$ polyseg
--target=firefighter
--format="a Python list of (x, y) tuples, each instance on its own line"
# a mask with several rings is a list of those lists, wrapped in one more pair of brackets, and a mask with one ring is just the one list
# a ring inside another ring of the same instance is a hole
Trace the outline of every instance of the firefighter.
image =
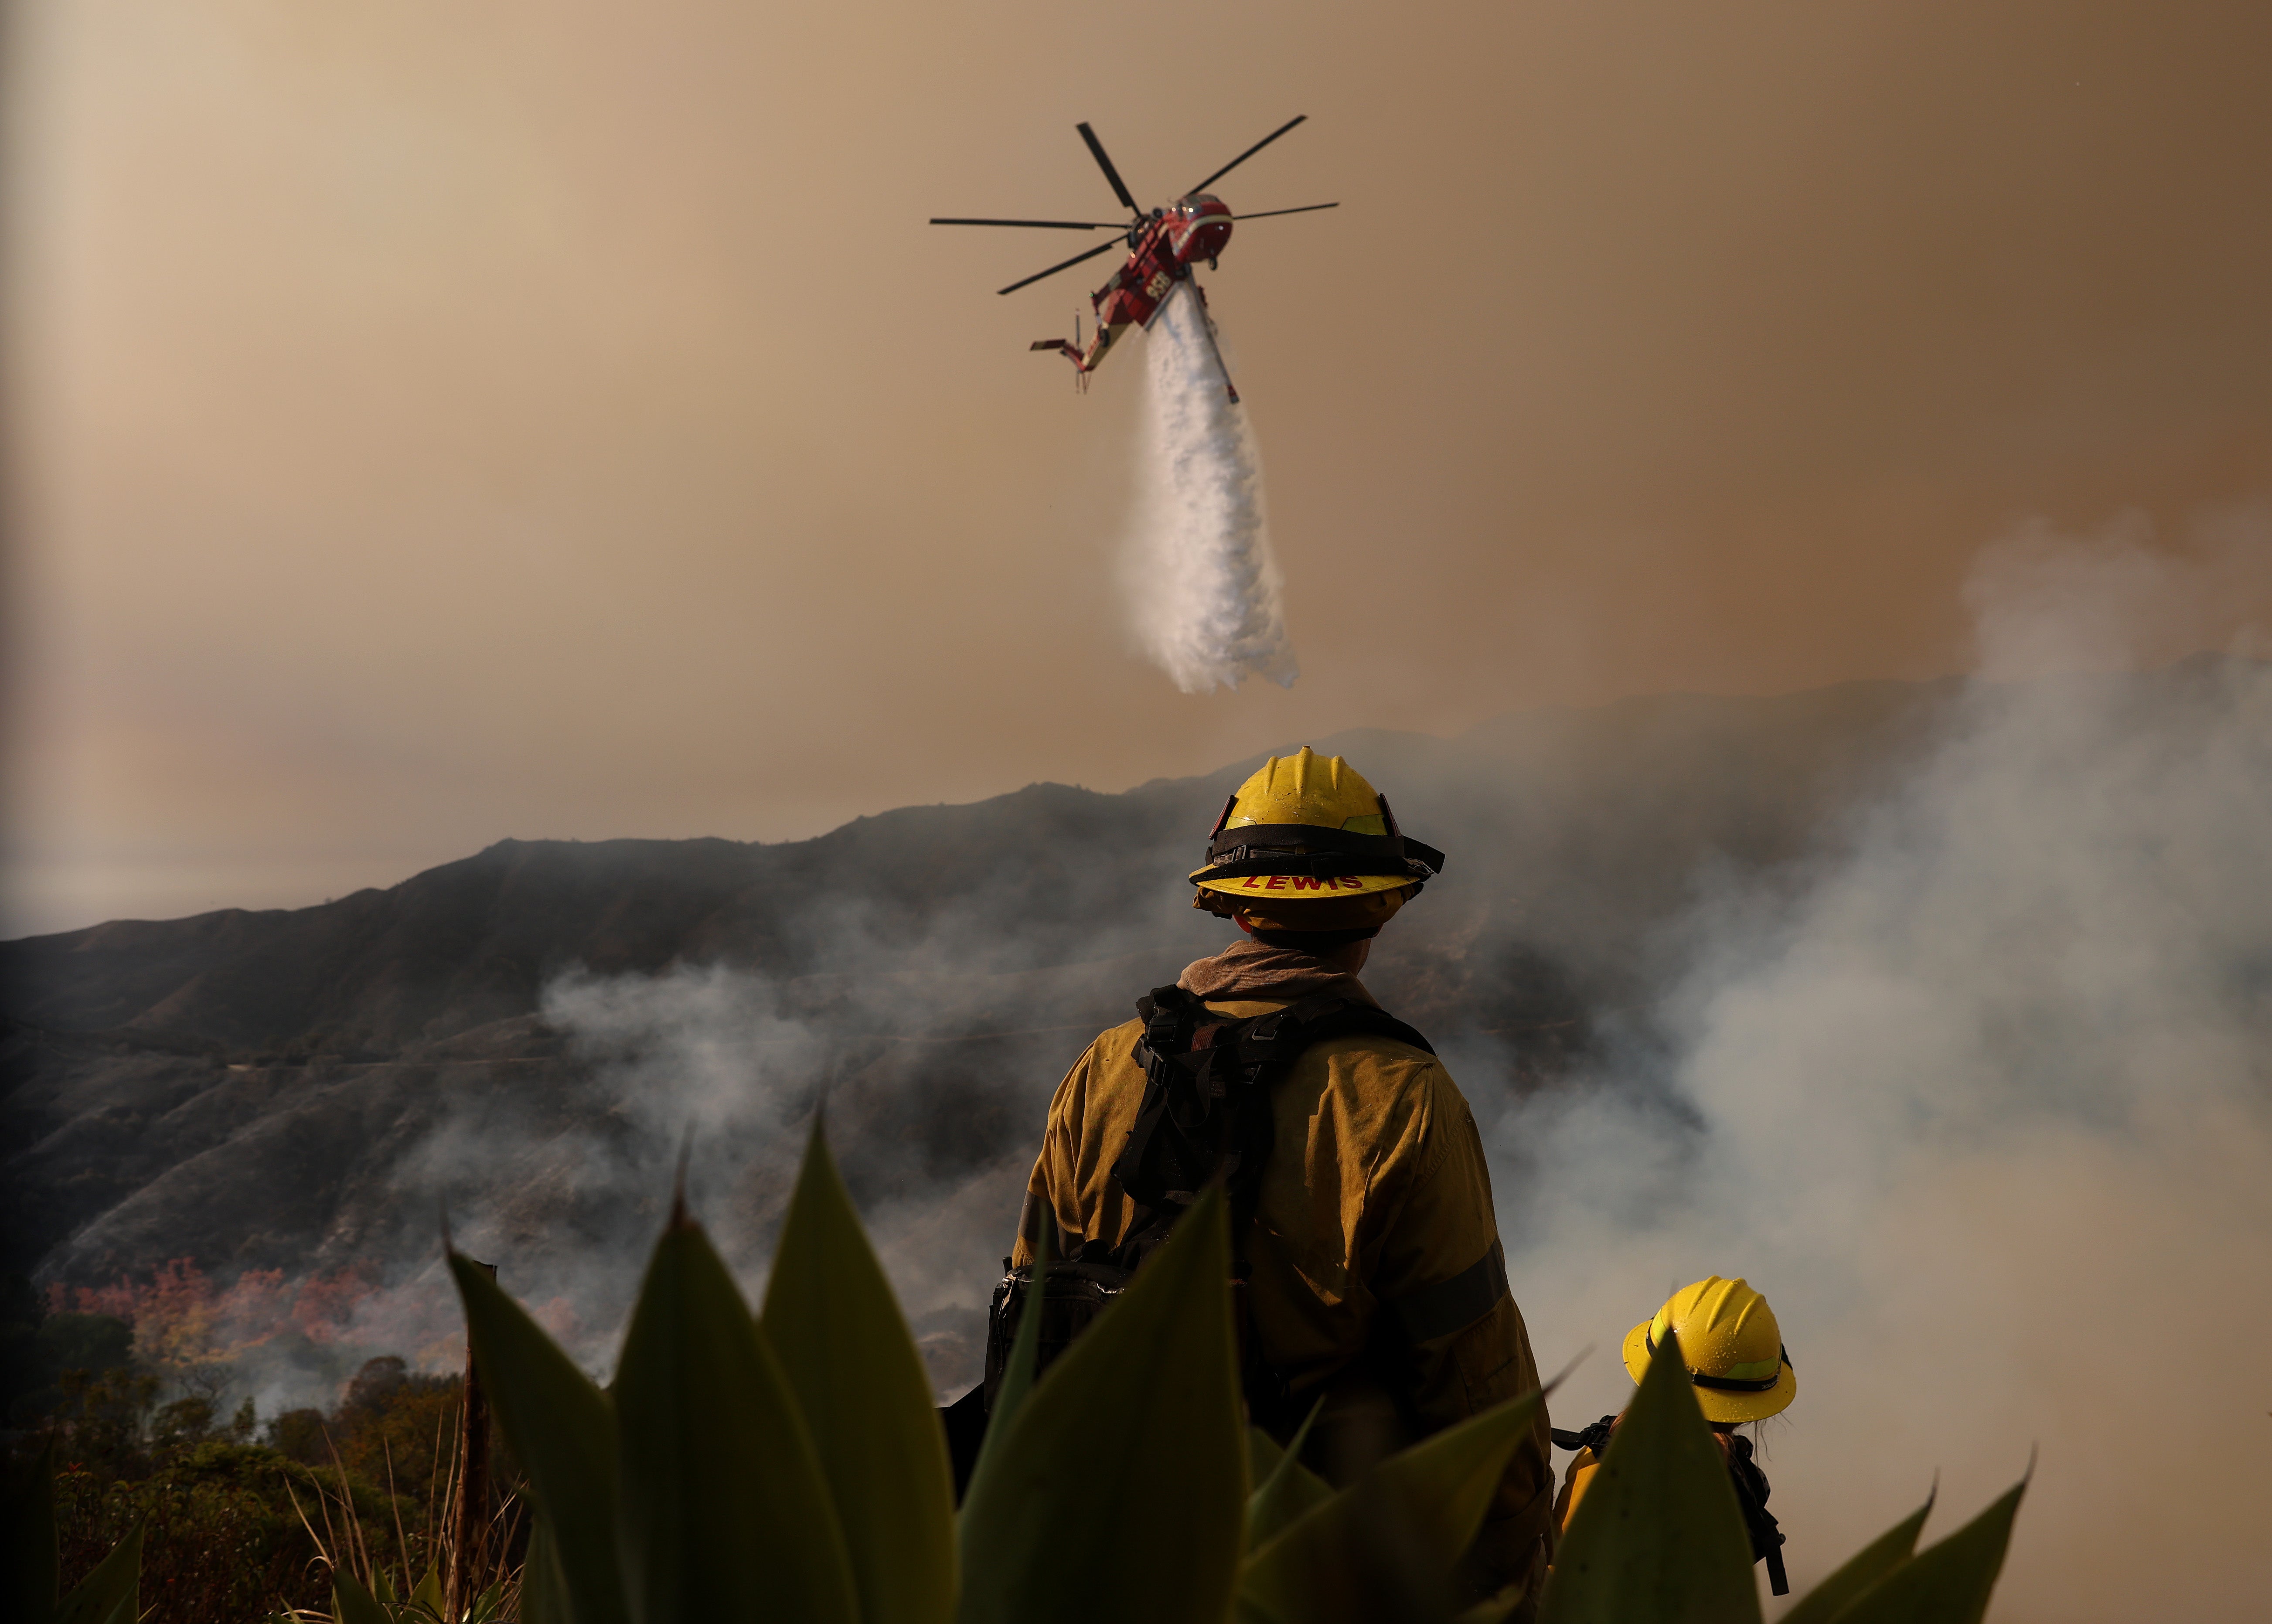
[[(1766, 1561), (1774, 1595), (1789, 1591), (1782, 1555), (1784, 1538), (1766, 1506), (1769, 1484), (1754, 1459), (1753, 1441), (1738, 1433), (1738, 1426), (1781, 1413), (1795, 1398), (1796, 1378), (1775, 1313), (1764, 1297), (1742, 1280), (1711, 1276), (1677, 1291), (1651, 1318), (1635, 1325), (1624, 1340), (1623, 1358), (1634, 1382), (1641, 1381), (1658, 1342), (1669, 1332), (1676, 1335), (1702, 1411), (1724, 1452), (1756, 1560)], [(1592, 1479), (1619, 1418), (1610, 1415), (1578, 1432), (1553, 1432), (1557, 1447), (1576, 1450), (1556, 1506), (1557, 1527), (1565, 1529)]]
[[(1056, 1090), (999, 1305), (1027, 1289), (1042, 1225), (1055, 1224), (1051, 1251), (1080, 1274), (1065, 1289), (1088, 1291), (1117, 1268), (1132, 1271), (1211, 1177), (1223, 1179), (1230, 1196), (1250, 1417), (1284, 1441), (1317, 1405), (1307, 1459), (1339, 1485), (1379, 1458), (1539, 1383), (1523, 1318), (1509, 1291), (1482, 1141), (1466, 1100), (1423, 1036), (1384, 1012), (1359, 979), (1377, 935), (1443, 866), (1443, 854), (1402, 834), (1386, 800), (1347, 762), (1303, 749), (1253, 773), (1223, 809), (1193, 883), (1195, 905), (1237, 925), (1239, 939), (1139, 1003), (1139, 1018), (1100, 1035)], [(1507, 1469), (1463, 1577), (1483, 1591), (1516, 1590), (1518, 1620), (1534, 1613), (1554, 1532), (1548, 1422), (1543, 1409)], [(1045, 1285), (1044, 1353), (1080, 1329), (1080, 1313), (1051, 1332), (1059, 1283)], [(998, 1312), (989, 1364), (998, 1368), (1013, 1321)]]

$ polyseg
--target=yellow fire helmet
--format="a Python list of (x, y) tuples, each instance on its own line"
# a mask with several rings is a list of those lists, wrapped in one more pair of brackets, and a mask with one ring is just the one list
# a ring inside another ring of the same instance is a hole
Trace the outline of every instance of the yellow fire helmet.
[(1656, 1343), (1668, 1330), (1676, 1333), (1704, 1415), (1715, 1424), (1759, 1420), (1782, 1411), (1796, 1396), (1796, 1374), (1782, 1342), (1778, 1322), (1766, 1298), (1740, 1278), (1730, 1280), (1714, 1276), (1684, 1287), (1669, 1298), (1654, 1318), (1635, 1326), (1625, 1340), (1622, 1356), (1635, 1382), (1642, 1379)]
[(1227, 917), (1242, 912), (1265, 930), (1341, 930), (1379, 925), (1444, 868), (1444, 854), (1401, 833), (1386, 798), (1341, 757), (1319, 758), (1305, 745), (1291, 757), (1268, 759), (1228, 801), (1210, 838), (1207, 864), (1188, 876), (1198, 890), (1193, 905)]

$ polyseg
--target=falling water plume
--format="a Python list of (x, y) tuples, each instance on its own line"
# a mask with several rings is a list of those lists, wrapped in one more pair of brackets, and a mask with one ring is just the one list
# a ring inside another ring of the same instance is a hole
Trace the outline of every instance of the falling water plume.
[(1205, 313), (1187, 283), (1174, 289), (1150, 326), (1146, 342), (1148, 382), (1139, 478), (1140, 506), (1125, 557), (1125, 576), (1136, 635), (1145, 653), (1186, 692), (1207, 692), (1255, 674), (1290, 687), (1299, 673), (1283, 625), (1282, 577), (1269, 546), (1259, 449), (1241, 407), (1231, 400)]

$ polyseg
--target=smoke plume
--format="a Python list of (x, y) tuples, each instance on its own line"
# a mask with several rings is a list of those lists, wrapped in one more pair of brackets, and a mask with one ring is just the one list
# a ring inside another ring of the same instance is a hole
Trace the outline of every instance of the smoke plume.
[[(1673, 700), (1486, 725), (1455, 741), (1353, 735), (1349, 751), (1455, 859), (1447, 879), (1384, 937), (1367, 981), (1438, 1041), (1487, 1136), (1513, 1285), (1548, 1368), (1595, 1349), (1552, 1403), (1566, 1426), (1626, 1402), (1618, 1340), (1675, 1285), (1708, 1273), (1746, 1276), (1774, 1301), (1800, 1380), (1797, 1403), (1762, 1438), (1800, 1588), (1914, 1506), (1939, 1472), (1943, 1532), (2038, 1461), (1997, 1609), (2007, 1620), (2246, 1617), (2272, 1583), (2262, 1517), (2272, 1499), (2272, 664), (2214, 655), (2149, 670), (2201, 640), (2201, 606), (2251, 602), (2272, 555), (2263, 523), (2233, 520), (2178, 563), (2131, 520), (2081, 540), (2031, 528), (1984, 554), (1967, 591), (1980, 643), (1969, 682), (1863, 685), (1772, 701)], [(980, 807), (898, 813), (760, 864), (750, 853), (503, 853), (341, 904), (317, 943), (486, 917), (467, 897), (512, 887), (523, 900), (482, 932), (522, 954), (528, 911), (579, 887), (600, 927), (550, 925), (604, 973), (555, 957), (532, 1002), (419, 1005), (413, 1042), (377, 1060), (128, 1051), (88, 1032), (117, 984), (62, 998), (38, 1083), (75, 1111), (12, 1163), (59, 1190), (143, 1175), (133, 1123), (197, 1147), (71, 1233), (54, 1279), (95, 1280), (113, 1252), (142, 1272), (198, 1239), (212, 1279), (165, 1269), (132, 1304), (139, 1336), (216, 1321), (238, 1328), (176, 1362), (231, 1361), (262, 1407), (324, 1398), (370, 1352), (454, 1364), (463, 1334), (439, 1261), (435, 1211), (594, 1370), (605, 1370), (691, 1131), (693, 1203), (751, 1292), (759, 1291), (814, 1104), (944, 1397), (975, 1377), (983, 1315), (1054, 1084), (1090, 1037), (1222, 934), (1174, 880), (1241, 766), (1112, 798), (1040, 788)], [(220, 1022), (277, 974), (274, 947), (166, 996)], [(704, 860), (679, 887), (688, 923), (640, 921), (669, 857)], [(376, 1021), (407, 992), (398, 975), (331, 1020)]]
[(1709, 1273), (1745, 1276), (1771, 1297), (1800, 1381), (1797, 1401), (1764, 1435), (1798, 1590), (1940, 1486), (1943, 1534), (2038, 1460), (1996, 1616), (2064, 1620), (2243, 1617), (2272, 1587), (2272, 667), (2212, 657), (2158, 687), (2096, 674), (2264, 548), (2261, 531), (2201, 565), (2174, 565), (2120, 532), (2074, 543), (2035, 531), (1987, 554), (1969, 586), (1984, 672), (2033, 681), (1977, 679), (1925, 768), (1848, 824), (1797, 884), (1706, 890), (1683, 928), (1684, 973), (1662, 999), (1655, 1051), (1640, 1039), (1601, 1075), (1508, 1111), (1494, 1132), (1511, 1272), (1546, 1365), (1595, 1349), (1555, 1408), (1577, 1421), (1620, 1407), (1630, 1392), (1618, 1343), (1676, 1285)]
[[(816, 1108), (824, 1108), (830, 1145), (944, 1400), (958, 1396), (978, 1376), (985, 1304), (1007, 1246), (1049, 1096), (1058, 1077), (1148, 967), (1111, 959), (1073, 970), (966, 977), (875, 971), (786, 980), (713, 963), (604, 977), (572, 966), (544, 986), (541, 1021), (564, 1044), (565, 1066), (546, 1070), (544, 1088), (459, 1091), (395, 1167), (393, 1210), (413, 1216), (446, 1204), (459, 1246), (475, 1256), (507, 1259), (511, 1289), (549, 1311), (571, 1351), (596, 1373), (609, 1368), (681, 1159), (692, 1205), (755, 1302), (759, 1296)], [(448, 1363), (457, 1348), (429, 1328), (452, 1325), (455, 1312), (430, 1237), (409, 1231), (384, 1249), (398, 1259), (420, 1258), (358, 1306), (352, 1330), (359, 1345), (382, 1335), (430, 1363)], [(954, 933), (914, 944), (934, 962), (969, 965), (972, 947)], [(848, 927), (838, 949), (871, 967), (888, 951)], [(1083, 1018), (1032, 1030), (1028, 999)], [(1072, 983), (1091, 977), (1111, 995), (1087, 999)]]
[(1146, 345), (1147, 384), (1139, 474), (1139, 510), (1125, 556), (1124, 575), (1135, 633), (1144, 652), (1186, 692), (1207, 692), (1256, 675), (1290, 687), (1299, 675), (1283, 622), (1282, 575), (1269, 547), (1259, 453), (1243, 408), (1230, 400), (1205, 313), (1189, 284), (1177, 284), (1149, 327)]

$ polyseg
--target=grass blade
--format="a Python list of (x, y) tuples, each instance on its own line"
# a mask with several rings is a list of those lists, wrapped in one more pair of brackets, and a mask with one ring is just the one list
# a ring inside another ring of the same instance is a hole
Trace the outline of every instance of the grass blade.
[(1543, 1600), (1540, 1624), (1620, 1624), (1644, 1618), (1658, 1624), (1759, 1624), (1760, 1615), (1749, 1541), (1723, 1452), (1704, 1418), (1674, 1336), (1660, 1343), (1563, 1540)]
[(1867, 1545), (1807, 1593), (1778, 1620), (1778, 1624), (1829, 1624), (1857, 1598), (1912, 1557), (1917, 1538), (1933, 1504), (1934, 1496), (1930, 1494), (1926, 1502), (1915, 1512)]
[(448, 1261), (463, 1303), (479, 1373), (498, 1421), (529, 1479), (534, 1500), (555, 1534), (568, 1624), (627, 1624), (626, 1594), (617, 1552), (617, 1426), (610, 1401), (483, 1269), (452, 1251)]
[[(1064, 1354), (1005, 1421), (999, 1415), (960, 1517), (963, 1582), (959, 1617), (966, 1624), (1035, 1624), (1077, 1614), (1087, 1624), (1155, 1624), (1167, 1620), (1220, 1620), (1226, 1612), (1239, 1550), (1248, 1482), (1229, 1289), (1228, 1216), (1220, 1189), (1208, 1191), (1179, 1222), (1168, 1245), (1147, 1261), (1126, 1292)], [(1029, 1307), (1020, 1341), (1040, 1316)]]
[(817, 1117), (768, 1280), (760, 1324), (802, 1413), (827, 1480), (865, 1620), (895, 1624), (944, 1624), (953, 1614), (955, 1587), (954, 1505), (952, 1471), (927, 1373), (833, 1161)]
[(2003, 1563), (2016, 1512), (2028, 1485), (2024, 1478), (1969, 1523), (1894, 1570), (1835, 1616), (1836, 1624), (1980, 1624)]
[(811, 1624), (855, 1624), (860, 1613), (840, 1526), (810, 1437), (779, 1366), (723, 1263), (702, 1231), (676, 1211), (653, 1254), (626, 1336), (615, 1390), (621, 1480), (618, 1537), (634, 1624), (751, 1624), (768, 1616)]

